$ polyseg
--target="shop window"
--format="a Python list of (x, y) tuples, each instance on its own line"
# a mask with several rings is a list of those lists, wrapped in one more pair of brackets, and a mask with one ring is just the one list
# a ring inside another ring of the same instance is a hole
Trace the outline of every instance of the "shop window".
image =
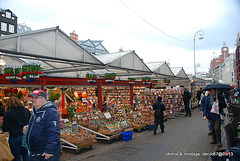
[(7, 23), (1, 22), (1, 31), (7, 31)]
[(9, 31), (10, 33), (14, 33), (14, 25), (9, 24)]

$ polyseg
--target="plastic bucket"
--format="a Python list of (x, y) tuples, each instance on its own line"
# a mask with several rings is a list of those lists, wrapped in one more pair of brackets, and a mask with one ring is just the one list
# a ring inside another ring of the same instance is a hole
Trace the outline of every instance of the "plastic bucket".
[(125, 131), (127, 132), (123, 132), (121, 133), (122, 139), (123, 141), (127, 141), (132, 140), (132, 137), (133, 131)]

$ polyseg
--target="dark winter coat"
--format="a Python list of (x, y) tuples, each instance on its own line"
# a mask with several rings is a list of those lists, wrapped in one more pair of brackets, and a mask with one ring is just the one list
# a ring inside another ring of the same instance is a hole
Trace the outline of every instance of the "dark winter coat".
[(60, 140), (60, 116), (57, 110), (56, 104), (53, 102), (49, 101), (39, 109), (37, 110), (33, 109), (32, 115), (30, 120), (27, 135), (27, 143), (31, 154), (43, 154), (44, 152), (48, 154), (53, 154), (56, 150), (60, 150), (61, 149)]
[(29, 120), (31, 115), (28, 109), (22, 106), (17, 106), (19, 107), (13, 107), (6, 112), (3, 119), (3, 124), (2, 128), (3, 132), (9, 132), (11, 138), (12, 137), (18, 137), (23, 136), (23, 127), (28, 124)]
[[(211, 109), (212, 109), (212, 105), (210, 100), (210, 96), (206, 98), (205, 104), (204, 107), (204, 111), (203, 116), (207, 116), (208, 119), (215, 120), (219, 120), (220, 118), (220, 114), (221, 114), (225, 113), (223, 112), (223, 108), (226, 108), (226, 103), (224, 99), (224, 96), (223, 95), (219, 95), (218, 97), (219, 103), (219, 114), (210, 113)], [(214, 102), (216, 100), (215, 98)]]
[(201, 95), (203, 92), (199, 90), (197, 93), (196, 98), (198, 100), (200, 100), (201, 96)]
[(5, 108), (3, 104), (0, 104), (0, 116), (4, 116), (5, 112)]
[(184, 91), (183, 98), (184, 101), (189, 101), (191, 98), (191, 93), (188, 91)]
[(201, 98), (200, 111), (204, 111), (204, 108), (207, 97), (210, 97), (208, 96), (203, 96), (202, 100)]
[(163, 119), (164, 116), (163, 111), (165, 111), (165, 104), (164, 106), (163, 102), (158, 102), (160, 101), (156, 102), (155, 102), (153, 106), (153, 110), (155, 110), (154, 117), (157, 118), (161, 118), (162, 117)]

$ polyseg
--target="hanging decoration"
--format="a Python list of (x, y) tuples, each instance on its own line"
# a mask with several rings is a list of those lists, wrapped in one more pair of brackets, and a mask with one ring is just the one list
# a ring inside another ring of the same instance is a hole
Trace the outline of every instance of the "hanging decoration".
[(128, 77), (129, 84), (134, 84), (136, 79), (135, 77)]
[(164, 84), (167, 85), (169, 85), (170, 81), (170, 79), (166, 79), (165, 77), (164, 82)]
[(23, 79), (26, 79), (26, 82), (32, 82), (36, 81), (36, 78), (39, 78), (39, 75), (42, 74), (40, 65), (42, 64), (39, 63), (24, 63), (22, 66), (22, 75)]
[(157, 79), (153, 79), (151, 80), (153, 85), (155, 85), (159, 82), (158, 81)]
[(116, 73), (114, 72), (106, 72), (104, 75), (103, 79), (105, 79), (105, 81), (109, 83), (113, 83), (116, 78)]
[(141, 80), (144, 84), (150, 84), (151, 82), (151, 77), (149, 76), (143, 76)]
[(85, 77), (85, 79), (89, 82), (91, 83), (89, 84), (94, 84), (95, 83), (97, 79), (97, 75), (94, 73), (88, 72)]
[(3, 76), (7, 79), (11, 81), (13, 83), (17, 83), (19, 79), (20, 81), (21, 79), (21, 67), (17, 66), (7, 66), (4, 68), (4, 72)]

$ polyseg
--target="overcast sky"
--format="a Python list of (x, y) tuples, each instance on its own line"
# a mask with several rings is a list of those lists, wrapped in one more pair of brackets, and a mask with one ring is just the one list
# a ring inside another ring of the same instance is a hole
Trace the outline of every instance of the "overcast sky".
[(230, 53), (234, 53), (237, 34), (240, 30), (240, 0), (66, 0), (43, 0), (39, 1), (35, 0), (0, 0), (0, 8), (9, 9), (17, 15), (18, 19), (18, 23), (24, 23), (35, 30), (58, 26), (68, 35), (74, 30), (78, 35), (80, 40), (104, 40), (103, 44), (110, 53), (118, 52), (121, 47), (124, 50), (133, 50), (146, 62), (165, 61), (170, 62), (170, 67), (183, 67), (187, 73), (193, 73), (193, 63), (194, 59), (193, 44), (193, 38), (195, 33), (200, 30), (204, 30), (203, 40), (199, 40), (200, 35), (196, 35), (196, 63), (200, 64), (196, 71), (208, 71), (211, 59), (215, 56), (220, 55), (220, 50), (224, 41), (229, 48)]

